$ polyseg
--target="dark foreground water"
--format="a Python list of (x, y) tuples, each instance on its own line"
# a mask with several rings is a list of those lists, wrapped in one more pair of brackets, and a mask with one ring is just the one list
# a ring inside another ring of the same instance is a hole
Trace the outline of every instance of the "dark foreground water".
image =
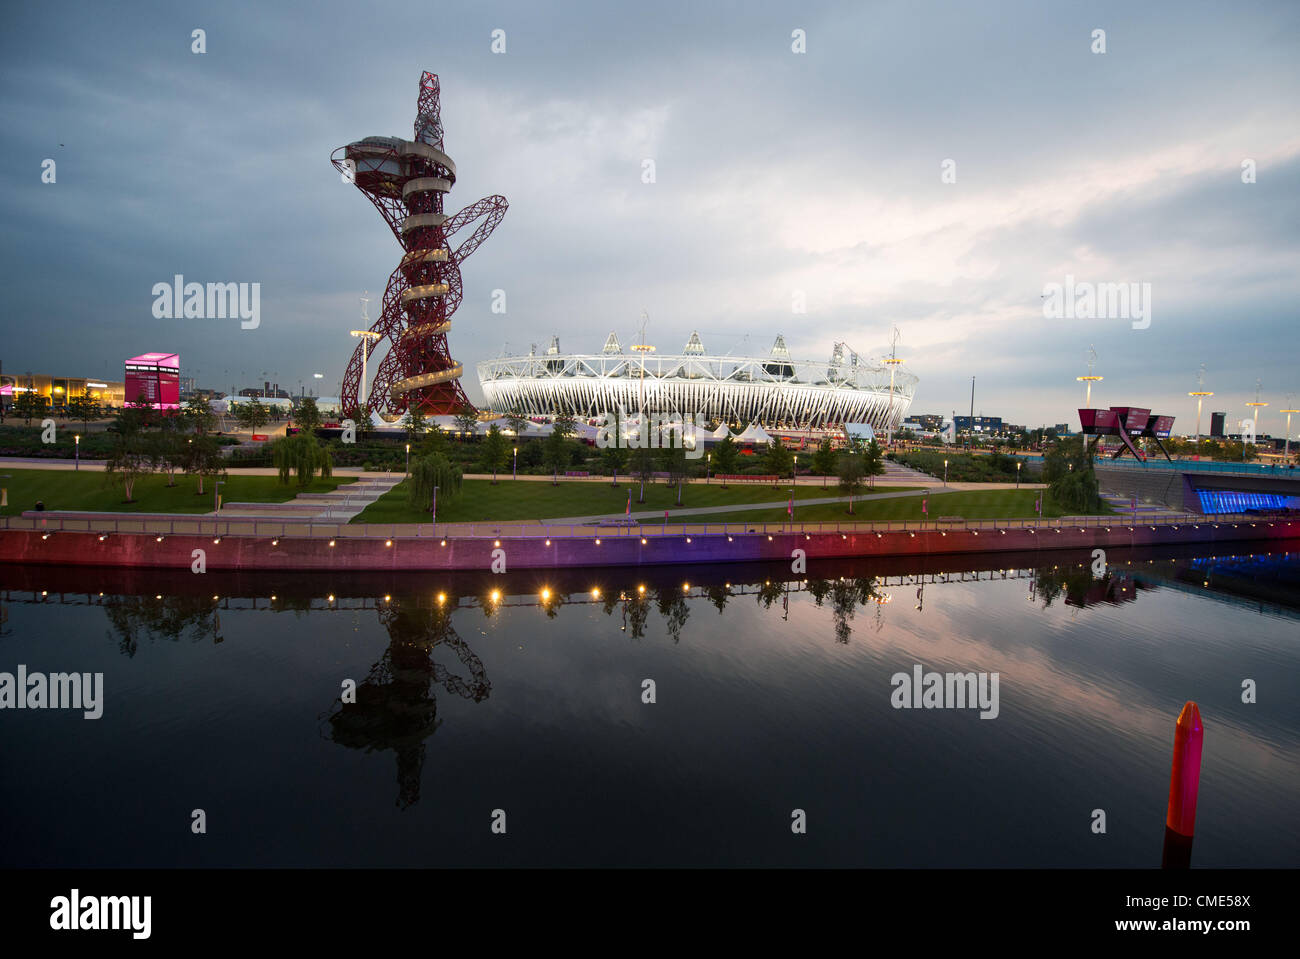
[[(1206, 730), (1194, 866), (1300, 866), (1300, 552), (1218, 557), (1186, 550), (1111, 552), (1106, 579), (1094, 580), (1088, 553), (1007, 554), (951, 560), (812, 565), (805, 574), (770, 566), (458, 576), (215, 575), (0, 567), (0, 672), (103, 672), (103, 718), (90, 721), (74, 710), (0, 709), (0, 866), (307, 866), (684, 865), (1149, 867), (1159, 865), (1175, 718), (1186, 699), (1198, 701)], [(981, 719), (978, 709), (894, 709), (891, 676), (923, 670), (998, 673), (997, 718)], [(1242, 682), (1257, 683), (1257, 703), (1242, 703)], [(357, 683), (356, 704), (340, 702), (347, 679)], [(205, 811), (206, 834), (191, 831), (193, 810)], [(794, 810), (803, 810), (807, 833), (793, 833)], [(1094, 833), (1095, 810), (1105, 811), (1105, 834)], [(654, 704), (643, 702), (645, 680), (654, 680)]]

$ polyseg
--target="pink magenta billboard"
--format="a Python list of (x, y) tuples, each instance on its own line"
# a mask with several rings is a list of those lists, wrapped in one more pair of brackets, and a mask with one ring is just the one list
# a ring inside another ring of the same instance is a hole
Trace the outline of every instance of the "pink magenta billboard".
[[(179, 355), (170, 353), (146, 353), (125, 360), (125, 376), (124, 405), (130, 407), (141, 405), (157, 410), (179, 410)], [(143, 404), (138, 403), (143, 396)]]

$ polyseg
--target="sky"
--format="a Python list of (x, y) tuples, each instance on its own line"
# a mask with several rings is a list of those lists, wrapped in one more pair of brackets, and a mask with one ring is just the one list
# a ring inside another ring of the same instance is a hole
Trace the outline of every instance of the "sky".
[[(463, 265), (464, 295), (449, 338), (471, 400), (481, 400), (476, 364), (558, 338), (564, 352), (598, 352), (611, 330), (629, 345), (647, 313), (646, 339), (662, 352), (677, 352), (695, 330), (711, 353), (764, 356), (780, 333), (796, 358), (825, 360), (839, 340), (867, 358), (896, 353), (919, 380), (912, 413), (968, 413), (973, 376), (976, 412), (1031, 426), (1076, 421), (1091, 349), (1096, 351), (1094, 406), (1135, 405), (1178, 416), (1176, 431), (1193, 430), (1196, 388), (1216, 391), (1206, 407), (1240, 418), (1257, 393), (1269, 403), (1260, 430), (1281, 436), (1279, 409), (1295, 405), (1300, 258), (1300, 3), (921, 2), (397, 3), (54, 3), (8, 5), (0, 18), (0, 179), (3, 372), (122, 378), (122, 360), (147, 351), (177, 352), (199, 386), (225, 390), (273, 381), (336, 396), (368, 289), (371, 316), (402, 251), (372, 206), (331, 167), (330, 152), (365, 135), (411, 136), (421, 71), (440, 74), (446, 149), (459, 168), (448, 211), (500, 193), (511, 205), (495, 234)], [(260, 283), (260, 321), (155, 318), (153, 286), (178, 274), (188, 282)], [(1138, 284), (1129, 312), (1078, 305), (1052, 315), (1050, 290), (1080, 284)], [(505, 291), (505, 313), (493, 313), (493, 290)], [(193, 53), (193, 30), (204, 30), (205, 53)]]

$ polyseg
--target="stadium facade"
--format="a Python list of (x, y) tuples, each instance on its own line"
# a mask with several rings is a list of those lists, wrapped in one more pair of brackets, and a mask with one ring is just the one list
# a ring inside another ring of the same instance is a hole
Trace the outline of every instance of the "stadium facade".
[(840, 342), (827, 362), (793, 360), (780, 335), (767, 357), (708, 355), (697, 333), (693, 333), (680, 354), (659, 354), (652, 347), (637, 344), (626, 354), (613, 332), (599, 354), (563, 354), (555, 337), (545, 354), (498, 358), (478, 364), (478, 376), (487, 405), (500, 412), (518, 411), (535, 417), (563, 413), (590, 418), (619, 410), (690, 416), (699, 414), (709, 420), (743, 426), (754, 423), (766, 428), (789, 429), (833, 428), (848, 423), (869, 423), (878, 430), (897, 428), (910, 407), (918, 380), (913, 374), (893, 369), (885, 364), (871, 364)]

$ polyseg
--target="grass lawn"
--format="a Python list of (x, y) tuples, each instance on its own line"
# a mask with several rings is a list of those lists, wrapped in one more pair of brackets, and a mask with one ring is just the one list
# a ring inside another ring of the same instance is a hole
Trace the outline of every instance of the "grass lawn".
[[(438, 498), (438, 522), (461, 522), (527, 520), (564, 517), (621, 514), (626, 508), (629, 488), (632, 492), (632, 511), (676, 509), (676, 488), (661, 484), (646, 484), (645, 503), (638, 503), (639, 484), (621, 479), (618, 488), (607, 482), (562, 482), (557, 486), (544, 482), (502, 480), (494, 487), (489, 480), (465, 480), (461, 494), (453, 499)], [(733, 484), (725, 489), (715, 483), (691, 482), (682, 491), (682, 508), (770, 502), (777, 503), (788, 501), (790, 487), (750, 484)], [(429, 523), (429, 513), (410, 507), (405, 481), (383, 496), (351, 521), (355, 523)], [(802, 486), (795, 488), (795, 499), (823, 498), (829, 494), (820, 487)], [(882, 493), (907, 487), (880, 487)]]
[[(167, 487), (167, 475), (149, 474), (138, 479), (133, 490), (135, 502), (127, 503), (121, 485), (112, 485), (110, 476), (99, 467), (79, 470), (50, 470), (8, 469), (0, 465), (1, 486), (7, 488), (9, 505), (0, 510), (0, 515), (17, 515), (32, 508), (40, 499), (48, 510), (203, 513), (212, 511), (214, 503), (212, 477), (205, 478), (203, 495), (197, 495), (197, 478), (177, 473), (175, 487)], [(294, 483), (282, 486), (276, 476), (242, 475), (232, 472), (221, 489), (224, 502), (281, 502), (291, 499), (300, 492), (326, 492), (353, 481), (352, 477), (317, 479), (305, 490)]]
[[(855, 501), (853, 515), (848, 514), (847, 503), (800, 506), (796, 500), (793, 522), (915, 521), (934, 520), (942, 516), (959, 516), (966, 519), (1030, 518), (1036, 517), (1034, 505), (1038, 490), (989, 490), (929, 494), (928, 499), (928, 514), (921, 514), (922, 496), (877, 500)], [(681, 517), (679, 523), (781, 523), (789, 520), (785, 508)], [(1065, 515), (1045, 492), (1043, 517), (1048, 518)], [(877, 488), (876, 493), (889, 491)]]

